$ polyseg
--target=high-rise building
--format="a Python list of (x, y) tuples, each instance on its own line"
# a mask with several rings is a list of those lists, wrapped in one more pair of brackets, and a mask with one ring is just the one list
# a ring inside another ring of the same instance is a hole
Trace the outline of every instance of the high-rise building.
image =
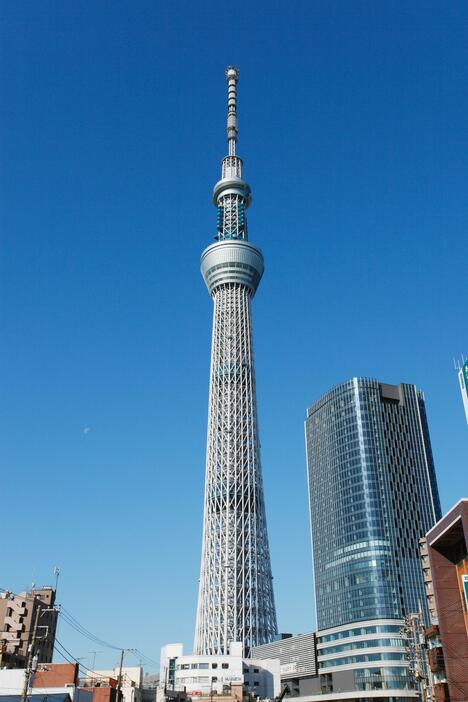
[(308, 409), (306, 423), (306, 440), (317, 621), (317, 656), (318, 680), (309, 683), (320, 694), (334, 695), (326, 699), (367, 699), (366, 693), (373, 690), (372, 697), (381, 700), (410, 700), (418, 696), (406, 642), (401, 633), (405, 615), (419, 611), (420, 604), (426, 608), (424, 582), (419, 560), (419, 540), (441, 515), (423, 396), (412, 384), (388, 385), (371, 379), (355, 378), (334, 388)]
[(237, 133), (237, 92), (238, 70), (229, 66), (226, 72), (228, 87), (227, 140), (229, 154), (222, 160), (222, 175), (213, 190), (213, 201), (217, 209), (217, 230), (214, 243), (204, 250), (201, 259), (201, 272), (214, 303), (206, 463), (203, 539), (195, 643), (195, 653), (206, 655), (228, 654), (230, 643), (241, 642), (246, 656), (255, 645), (272, 641), (277, 629), (261, 472), (252, 337), (251, 304), (264, 270), (263, 255), (259, 248), (248, 241), (246, 212), (251, 200), (251, 191), (243, 176), (243, 162), (236, 153)]
[(412, 384), (388, 385), (371, 379), (355, 378), (334, 388), (308, 409), (306, 427), (311, 522), (318, 629), (323, 629), (375, 618), (402, 618), (406, 613), (418, 611), (420, 601), (425, 602), (424, 584), (420, 567), (418, 541), (440, 517), (440, 506), (423, 396)]

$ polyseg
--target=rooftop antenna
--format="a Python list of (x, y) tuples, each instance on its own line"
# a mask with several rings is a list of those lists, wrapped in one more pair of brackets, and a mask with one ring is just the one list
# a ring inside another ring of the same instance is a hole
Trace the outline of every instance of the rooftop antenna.
[(57, 591), (58, 583), (59, 576), (61, 571), (59, 566), (55, 566), (54, 568), (55, 584), (55, 596), (57, 595)]

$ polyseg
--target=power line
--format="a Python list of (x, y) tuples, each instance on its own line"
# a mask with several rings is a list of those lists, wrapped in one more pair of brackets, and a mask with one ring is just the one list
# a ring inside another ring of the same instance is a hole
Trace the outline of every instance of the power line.
[[(106, 641), (98, 637), (81, 624), (62, 604), (60, 607), (60, 613), (64, 621), (76, 631), (93, 642), (114, 650), (122, 651), (122, 647), (117, 646)], [(153, 665), (158, 667), (159, 663), (142, 652), (138, 649), (125, 649), (129, 652), (136, 656), (136, 653), (142, 659), (146, 661), (147, 665)]]
[(138, 649), (134, 649), (132, 652), (135, 657), (144, 660), (149, 666), (149, 664), (157, 666), (160, 664), (156, 662), (156, 661), (152, 659)]
[(60, 609), (60, 613), (65, 621), (73, 628), (80, 633), (95, 643), (98, 643), (108, 648), (120, 651), (122, 650), (122, 647), (112, 644), (100, 638), (91, 632), (85, 627), (67, 610), (61, 604)]
[[(78, 664), (79, 668), (81, 668), (83, 672), (90, 673), (92, 674), (85, 677), (91, 677), (94, 679), (104, 680), (108, 680), (110, 676), (99, 674), (97, 674), (92, 670), (83, 664), (78, 658), (74, 657), (72, 653), (66, 649), (62, 643), (56, 639), (55, 643), (67, 654), (69, 658), (67, 658), (63, 652), (59, 650), (56, 651), (68, 662), (71, 663), (73, 662)], [(124, 672), (124, 677), (128, 678), (128, 682), (132, 682), (128, 675)]]

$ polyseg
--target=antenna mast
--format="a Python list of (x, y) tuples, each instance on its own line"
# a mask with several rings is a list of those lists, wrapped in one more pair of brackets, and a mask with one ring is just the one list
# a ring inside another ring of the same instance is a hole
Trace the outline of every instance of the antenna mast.
[(237, 120), (237, 84), (239, 76), (239, 68), (228, 66), (226, 70), (226, 77), (228, 85), (228, 102), (227, 125), (227, 136), (229, 151), (228, 149), (229, 156), (235, 156), (238, 131)]

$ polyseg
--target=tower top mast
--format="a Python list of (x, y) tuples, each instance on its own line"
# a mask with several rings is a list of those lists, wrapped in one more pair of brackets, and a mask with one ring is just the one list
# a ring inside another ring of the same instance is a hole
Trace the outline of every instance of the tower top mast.
[(229, 151), (228, 150), (229, 156), (235, 156), (238, 131), (237, 120), (237, 84), (239, 77), (239, 70), (237, 67), (229, 66), (226, 69), (226, 78), (228, 85), (228, 102), (227, 125), (227, 136)]

